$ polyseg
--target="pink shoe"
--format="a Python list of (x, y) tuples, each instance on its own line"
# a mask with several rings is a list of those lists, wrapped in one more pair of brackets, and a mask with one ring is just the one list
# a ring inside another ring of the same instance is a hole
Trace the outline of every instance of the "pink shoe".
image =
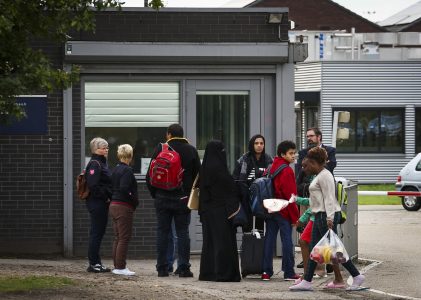
[(336, 283), (333, 281), (331, 282), (330, 282), (323, 288), (328, 289), (345, 289), (345, 283)]
[(301, 282), (295, 285), (293, 285), (289, 287), (290, 291), (313, 291), (312, 283), (305, 280), (302, 280)]

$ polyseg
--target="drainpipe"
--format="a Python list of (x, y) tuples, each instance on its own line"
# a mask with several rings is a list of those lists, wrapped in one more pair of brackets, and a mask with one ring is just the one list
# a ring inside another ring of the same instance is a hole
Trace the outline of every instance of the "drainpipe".
[(351, 29), (352, 38), (351, 36), (351, 59), (354, 60), (354, 56), (356, 55), (354, 55), (355, 39), (355, 29), (353, 26)]

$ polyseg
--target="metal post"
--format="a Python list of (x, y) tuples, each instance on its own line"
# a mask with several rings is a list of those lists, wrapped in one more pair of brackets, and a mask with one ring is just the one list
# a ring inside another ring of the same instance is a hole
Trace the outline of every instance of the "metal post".
[(338, 129), (338, 121), (339, 111), (335, 111), (334, 113), (333, 120), (332, 133), (332, 137), (331, 146), (336, 148), (337, 133)]
[[(63, 164), (63, 240), (63, 253), (65, 257), (69, 257), (73, 256), (73, 170), (73, 153), (72, 148), (73, 144), (72, 139), (72, 86), (67, 89), (63, 90)], [(64, 70), (70, 73), (71, 69), (71, 65), (65, 65)]]

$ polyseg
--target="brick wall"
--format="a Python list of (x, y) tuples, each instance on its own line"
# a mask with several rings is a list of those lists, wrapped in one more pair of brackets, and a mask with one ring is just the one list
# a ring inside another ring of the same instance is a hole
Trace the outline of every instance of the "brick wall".
[[(13, 254), (27, 253), (31, 254), (52, 253), (62, 253), (63, 225), (63, 109), (61, 92), (47, 94), (48, 120), (48, 135), (0, 135), (0, 253)], [(45, 53), (50, 56), (55, 65), (60, 65), (62, 51), (60, 46), (42, 42), (44, 43), (33, 43), (34, 47), (42, 47)]]
[(419, 21), (414, 22), (414, 24), (403, 30), (401, 31), (406, 32), (421, 32), (421, 19), (417, 20)]
[[(229, 12), (225, 13), (217, 12), (193, 12), (189, 13), (181, 12), (167, 12), (163, 10), (157, 13), (149, 11), (127, 12), (102, 12), (97, 14), (97, 27), (95, 33), (89, 33), (83, 32), (72, 34), (74, 40), (112, 41), (141, 42), (278, 42), (278, 24), (267, 24), (267, 13), (255, 13), (247, 12), (235, 13)], [(288, 38), (288, 25), (286, 17), (281, 25), (281, 32), (283, 40)]]

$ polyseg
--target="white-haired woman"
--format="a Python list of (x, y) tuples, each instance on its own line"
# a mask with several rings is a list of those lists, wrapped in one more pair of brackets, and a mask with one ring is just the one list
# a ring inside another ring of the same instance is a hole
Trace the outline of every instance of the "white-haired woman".
[(113, 221), (114, 239), (112, 255), (114, 263), (114, 268), (113, 273), (119, 275), (135, 275), (135, 272), (129, 270), (126, 266), (126, 260), (128, 248), (128, 244), (132, 233), (133, 217), (134, 211), (138, 205), (138, 200), (137, 183), (131, 167), (129, 166), (132, 160), (133, 154), (133, 148), (127, 144), (118, 146), (117, 155), (119, 162), (112, 172), (112, 193), (110, 209), (110, 215)]
[(89, 265), (86, 271), (97, 273), (110, 272), (110, 269), (105, 267), (102, 263), (99, 253), (102, 240), (106, 230), (108, 218), (108, 212), (111, 195), (111, 173), (108, 167), (107, 161), (108, 151), (108, 142), (100, 137), (96, 137), (90, 141), (90, 147), (92, 154), (91, 158), (86, 167), (86, 171), (85, 175), (90, 193), (87, 199), (86, 204), (90, 217), (90, 226), (88, 251)]

